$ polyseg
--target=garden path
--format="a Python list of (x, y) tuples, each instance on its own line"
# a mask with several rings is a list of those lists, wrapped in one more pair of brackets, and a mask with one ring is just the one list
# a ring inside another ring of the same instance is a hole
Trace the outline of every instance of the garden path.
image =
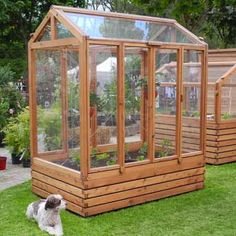
[(4, 148), (0, 148), (0, 155), (8, 157), (7, 158), (6, 170), (1, 170), (0, 173), (0, 191), (5, 189), (19, 184), (31, 179), (31, 168), (24, 168), (23, 169), (22, 164), (16, 165), (12, 165), (11, 160), (10, 153)]

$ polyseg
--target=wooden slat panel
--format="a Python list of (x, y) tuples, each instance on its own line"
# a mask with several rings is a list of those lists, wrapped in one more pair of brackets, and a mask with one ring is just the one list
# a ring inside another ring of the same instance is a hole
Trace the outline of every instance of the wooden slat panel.
[(236, 137), (236, 128), (231, 128), (229, 129), (222, 129), (218, 130), (218, 135), (235, 134)]
[[(85, 215), (82, 208), (81, 207), (74, 204), (68, 201), (67, 202), (67, 209), (79, 214), (83, 216), (85, 216)], [(42, 197), (46, 198), (50, 193), (35, 186), (32, 186), (32, 191), (36, 194)]]
[(84, 188), (82, 183), (81, 180), (79, 172), (76, 171), (62, 166), (57, 165), (53, 163), (42, 160), (41, 160), (38, 158), (34, 158), (33, 160), (32, 169), (33, 171), (37, 171), (38, 172), (54, 178), (58, 180), (60, 180), (64, 182), (83, 189)]
[(62, 195), (65, 200), (73, 203), (82, 207), (84, 207), (85, 206), (83, 200), (80, 198), (72, 194), (62, 190), (62, 189), (57, 188), (44, 182), (42, 182), (36, 179), (32, 179), (32, 185), (41, 189), (47, 192), (55, 194), (59, 194)]
[(202, 182), (200, 183), (183, 186), (176, 188), (163, 191), (155, 193), (153, 193), (129, 199), (127, 199), (110, 204), (106, 204), (98, 206), (93, 207), (86, 209), (86, 215), (93, 215), (104, 212), (121, 208), (131, 206), (145, 202), (151, 201), (170, 196), (188, 192), (196, 190), (201, 189), (204, 187), (203, 183)]
[(41, 174), (37, 172), (33, 171), (32, 172), (32, 178), (51, 185), (63, 190), (69, 193), (73, 194), (82, 198), (84, 197), (83, 192), (83, 190), (74, 186), (68, 184), (50, 177), (46, 176), (45, 174)]
[(180, 164), (177, 163), (177, 159), (167, 160), (169, 161), (163, 161), (147, 164), (140, 166), (134, 166), (126, 168), (126, 172), (121, 176), (118, 171), (107, 171), (102, 173), (90, 174), (89, 176), (89, 180), (84, 182), (87, 188), (91, 188), (113, 184), (147, 177), (152, 176), (170, 173), (194, 168), (202, 167), (204, 164), (204, 160), (202, 155), (197, 156), (187, 157), (183, 157), (183, 162)]
[(228, 151), (232, 151), (236, 150), (236, 146), (234, 145), (230, 145), (232, 146), (227, 146), (219, 147), (218, 150), (219, 153)]
[(232, 156), (234, 157), (219, 158), (208, 158), (206, 159), (207, 163), (211, 164), (215, 164), (215, 165), (219, 164), (223, 164), (227, 163), (234, 162), (236, 161), (236, 156)]
[(125, 191), (120, 192), (102, 196), (88, 199), (85, 200), (85, 203), (87, 203), (89, 207), (97, 205), (104, 204), (110, 202), (118, 201), (122, 199), (137, 197), (138, 196), (152, 193), (178, 187), (181, 186), (189, 184), (195, 184), (193, 183), (203, 182), (204, 178), (203, 174), (198, 176), (195, 176), (177, 180), (170, 181), (168, 182), (160, 183), (148, 186), (145, 186), (140, 188), (132, 189)]
[(218, 158), (223, 158), (236, 156), (236, 147), (234, 151), (224, 152), (218, 154)]
[(218, 140), (218, 141), (231, 140), (236, 140), (236, 133), (232, 134), (224, 135), (219, 135)]
[(148, 178), (141, 179), (113, 185), (85, 190), (84, 193), (88, 198), (100, 196), (106, 194), (115, 193), (127, 190), (146, 186), (154, 184), (161, 183), (173, 180), (178, 179), (184, 178), (197, 175), (200, 175), (204, 173), (204, 169), (203, 167), (201, 168), (191, 169), (189, 170), (162, 175), (157, 176)]

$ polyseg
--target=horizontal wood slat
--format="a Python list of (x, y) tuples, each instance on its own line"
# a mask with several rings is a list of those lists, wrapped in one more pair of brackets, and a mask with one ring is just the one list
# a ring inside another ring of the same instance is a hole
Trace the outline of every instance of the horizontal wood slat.
[(87, 196), (89, 198), (95, 197), (108, 194), (113, 193), (124, 191), (129, 189), (142, 187), (159, 183), (161, 183), (177, 179), (186, 178), (191, 176), (200, 175), (204, 173), (204, 169), (203, 167), (201, 168), (191, 169), (189, 170), (162, 175), (153, 177), (136, 180), (123, 183), (116, 184), (108, 186), (90, 189), (89, 190), (85, 190), (84, 192)]
[(83, 188), (83, 185), (81, 181), (81, 177), (79, 172), (62, 166), (37, 158), (33, 158), (32, 169), (38, 172), (62, 181), (70, 184), (77, 187), (82, 188)]
[[(218, 124), (215, 123), (215, 129), (211, 128), (211, 130), (215, 130), (215, 134), (207, 135), (206, 140), (206, 163), (213, 164), (224, 164), (224, 163), (236, 161), (235, 157), (236, 155), (236, 122), (222, 122)], [(209, 122), (207, 125), (207, 130), (209, 130)], [(212, 122), (211, 125), (213, 124)]]
[(167, 190), (154, 193), (147, 194), (142, 196), (135, 197), (130, 199), (126, 199), (112, 203), (113, 204), (107, 204), (91, 207), (87, 209), (85, 214), (89, 216), (92, 215), (98, 214), (100, 213), (118, 209), (121, 208), (136, 205), (142, 203), (151, 201), (171, 196), (189, 192), (195, 190), (202, 189), (204, 185), (203, 182), (199, 182), (201, 183), (197, 183), (189, 185), (179, 187)]

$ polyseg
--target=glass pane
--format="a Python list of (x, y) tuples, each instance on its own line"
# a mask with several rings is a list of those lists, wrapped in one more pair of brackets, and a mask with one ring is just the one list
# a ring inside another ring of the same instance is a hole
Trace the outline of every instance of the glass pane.
[(68, 105), (68, 139), (69, 157), (72, 163), (71, 164), (79, 167), (80, 163), (80, 114), (79, 103), (80, 99), (79, 92), (80, 88), (79, 65), (79, 51), (74, 51), (68, 50), (67, 53), (67, 83)]
[(216, 87), (215, 84), (208, 83), (207, 100), (207, 120), (214, 120), (215, 118), (215, 90), (216, 92), (215, 87)]
[(41, 33), (38, 37), (38, 40), (36, 41), (47, 41), (51, 40), (51, 26), (49, 22), (45, 27)]
[(65, 28), (65, 26), (58, 22), (56, 22), (56, 28), (57, 38), (60, 39), (65, 38), (69, 38), (74, 37), (69, 30)]
[(236, 73), (235, 73), (228, 79), (227, 79), (225, 83), (222, 87), (221, 107), (221, 118), (222, 120), (226, 120), (235, 119), (236, 117)]
[(183, 81), (183, 93), (182, 116), (182, 149), (183, 153), (186, 153), (194, 151), (200, 151), (200, 115), (201, 93), (201, 53), (196, 51), (190, 50), (185, 50), (184, 53)]
[(80, 28), (90, 37), (103, 38), (129, 39), (145, 41), (152, 41), (171, 42), (198, 43), (192, 36), (188, 35), (177, 29), (173, 23), (162, 23), (152, 22), (141, 20), (134, 20), (121, 18), (90, 15), (81, 14), (77, 13), (65, 13), (66, 16)]
[[(91, 149), (90, 153), (91, 163), (91, 167), (98, 167), (116, 164), (117, 160), (117, 90), (117, 47), (112, 46), (94, 45), (89, 48), (90, 63), (89, 61), (90, 81), (90, 131)], [(104, 146), (108, 146), (106, 153), (100, 152), (97, 146)]]
[(52, 151), (62, 149), (62, 110), (61, 87), (61, 55), (60, 51), (52, 50), (36, 50), (35, 56), (36, 62), (36, 74), (37, 104), (37, 129), (38, 137), (37, 135), (38, 151), (41, 152)]
[[(147, 158), (147, 142), (145, 142), (144, 123), (144, 112), (145, 106), (144, 101), (147, 96), (147, 68), (145, 68), (145, 61), (148, 55), (148, 50), (145, 48), (135, 48), (127, 47), (125, 51), (125, 162), (130, 162), (139, 161), (143, 160)], [(141, 147), (139, 150), (130, 148), (130, 144), (138, 141), (144, 141)]]
[(155, 158), (159, 158), (176, 154), (176, 149), (175, 145), (176, 139), (176, 93), (177, 71), (177, 50), (162, 49), (156, 51), (156, 64), (155, 68), (156, 74), (156, 81), (155, 86), (156, 86), (155, 119)]
[(232, 64), (224, 65), (209, 63), (208, 66), (208, 83), (214, 83), (225, 73), (234, 65)]

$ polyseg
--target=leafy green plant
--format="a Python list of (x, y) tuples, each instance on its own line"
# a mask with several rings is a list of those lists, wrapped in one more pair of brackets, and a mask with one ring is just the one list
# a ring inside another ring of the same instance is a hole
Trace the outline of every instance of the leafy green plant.
[(31, 158), (30, 157), (30, 141), (29, 114), (29, 110), (28, 107), (24, 108), (22, 112), (17, 115), (19, 116), (13, 117), (11, 118), (8, 124), (3, 130), (6, 135), (4, 139), (4, 142), (12, 153), (14, 152), (16, 154), (21, 154), (22, 152), (22, 158), (27, 159)]
[(39, 122), (38, 126), (42, 136), (43, 136), (44, 148), (48, 151), (50, 151), (60, 149), (62, 144), (61, 141), (62, 122), (60, 114), (60, 108), (56, 106), (49, 109), (44, 109), (38, 108), (38, 122)]
[(73, 151), (75, 150), (71, 151), (70, 152), (70, 158), (72, 161), (73, 162), (77, 165), (81, 164), (80, 163), (80, 155), (79, 151)]
[(139, 154), (142, 156), (146, 156), (147, 154), (148, 146), (147, 142), (144, 142), (139, 151)]
[(161, 142), (161, 146), (160, 157), (162, 157), (170, 155), (172, 153), (171, 148), (172, 144), (170, 140), (168, 139), (163, 139)]
[(221, 117), (223, 120), (228, 120), (233, 118), (233, 116), (229, 113), (226, 112), (222, 114)]

